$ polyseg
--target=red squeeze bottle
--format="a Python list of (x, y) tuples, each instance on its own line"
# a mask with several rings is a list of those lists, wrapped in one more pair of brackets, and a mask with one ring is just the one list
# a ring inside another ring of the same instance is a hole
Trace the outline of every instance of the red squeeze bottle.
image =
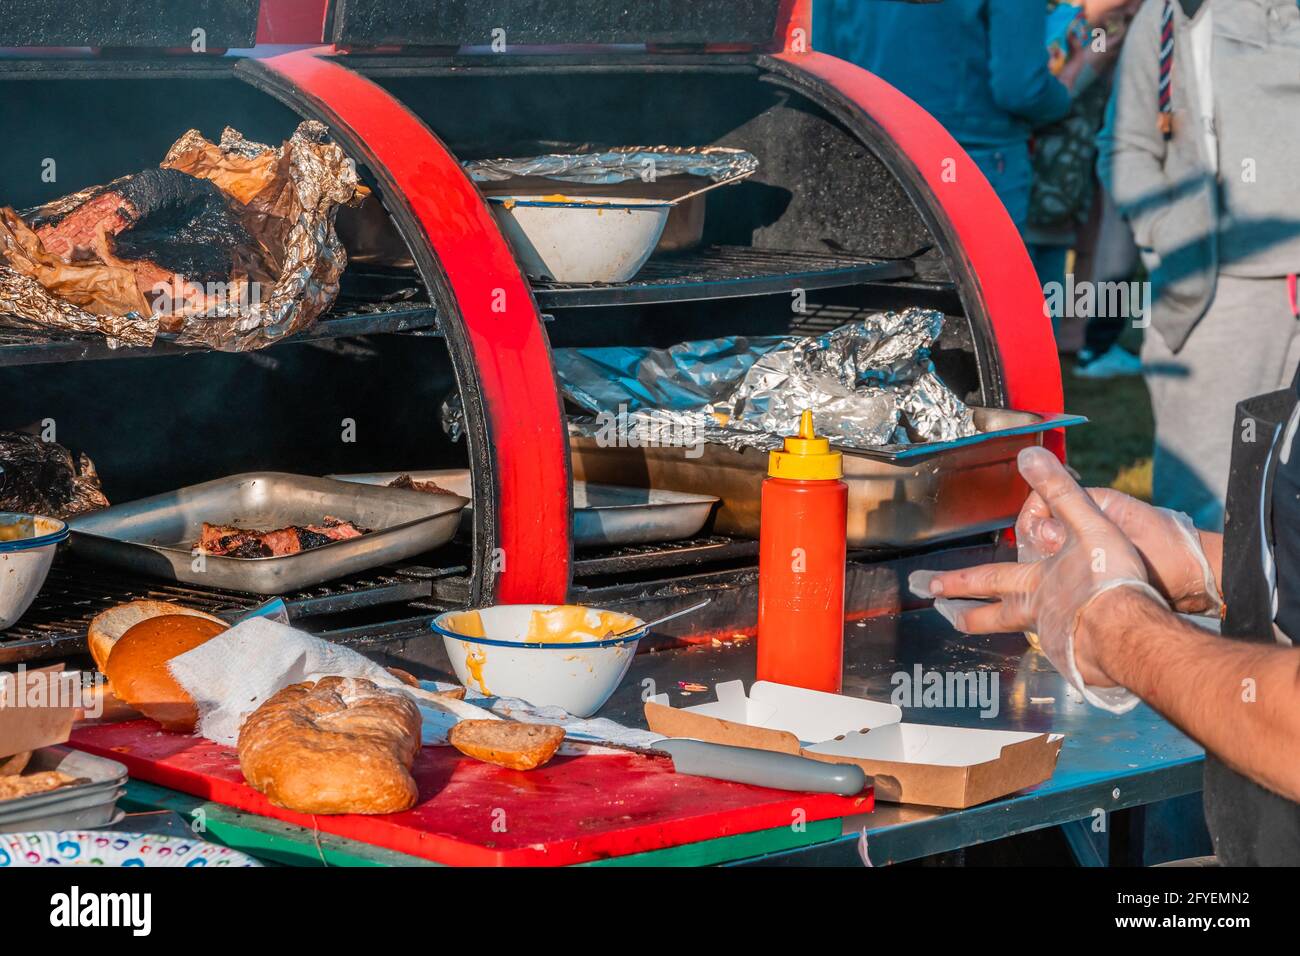
[(831, 450), (828, 438), (815, 437), (811, 411), (804, 410), (798, 437), (786, 437), (783, 450), (770, 452), (768, 478), (763, 481), (761, 496), (757, 679), (839, 694), (842, 684), (847, 512), (847, 486), (842, 480), (842, 454)]

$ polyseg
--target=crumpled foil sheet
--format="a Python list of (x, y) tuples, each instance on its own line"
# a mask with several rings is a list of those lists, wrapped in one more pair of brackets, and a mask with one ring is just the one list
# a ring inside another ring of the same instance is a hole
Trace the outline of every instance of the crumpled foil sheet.
[(619, 427), (635, 443), (650, 445), (717, 443), (733, 448), (779, 448), (783, 436), (796, 434), (803, 409), (814, 410), (817, 430), (843, 448), (871, 449), (887, 445), (948, 441), (976, 434), (970, 409), (939, 380), (928, 351), (942, 329), (943, 313), (914, 308), (874, 315), (819, 336), (803, 338), (727, 338), (680, 344), (664, 350), (628, 348), (559, 349), (555, 353), (557, 375), (567, 399), (596, 415), (574, 422), (580, 432), (597, 435), (601, 428)]
[(440, 406), (440, 425), (445, 435), (453, 442), (459, 442), (464, 434), (464, 419), (463, 400), (458, 392), (453, 392), (446, 396)]
[(33, 330), (58, 331), (83, 334), (94, 333), (103, 334), (111, 347), (125, 345), (146, 347), (152, 344), (158, 332), (158, 320), (154, 317), (143, 317), (133, 313), (123, 316), (105, 316), (97, 315), (50, 294), (34, 279), (0, 263), (0, 323), (8, 326)]
[[(262, 277), (270, 276), (269, 287), (257, 296), (228, 295), (197, 311), (179, 295), (180, 309), (110, 315), (88, 310), (60, 298), (20, 270), (21, 261), (0, 242), (0, 322), (26, 328), (79, 333), (96, 332), (106, 335), (109, 345), (149, 346), (159, 337), (183, 346), (199, 346), (226, 351), (246, 351), (265, 347), (309, 326), (333, 304), (348, 257), (333, 228), (338, 205), (357, 205), (370, 193), (341, 149), (329, 141), (326, 126), (311, 120), (303, 122), (279, 149), (247, 140), (234, 129), (226, 128), (218, 145), (208, 141), (196, 130), (189, 130), (174, 144), (160, 166), (208, 179), (234, 200), (234, 207), (261, 248), (250, 251), (262, 260)], [(251, 278), (235, 276), (230, 283), (231, 290), (246, 287)]]
[(792, 341), (786, 336), (747, 337), (737, 336), (681, 343), (665, 349), (626, 348), (622, 347), (555, 349), (553, 358), (565, 395), (576, 404), (591, 411), (614, 410), (624, 404), (630, 412), (642, 409), (673, 410), (731, 410), (727, 401), (737, 384), (759, 357)]
[(552, 154), (532, 157), (484, 159), (465, 162), (462, 166), (475, 182), (499, 182), (518, 177), (538, 176), (566, 182), (605, 185), (640, 179), (651, 169), (655, 179), (677, 175), (690, 175), (709, 179), (715, 182), (750, 175), (758, 169), (758, 158), (746, 151), (725, 147), (628, 147), (602, 152), (571, 154)]

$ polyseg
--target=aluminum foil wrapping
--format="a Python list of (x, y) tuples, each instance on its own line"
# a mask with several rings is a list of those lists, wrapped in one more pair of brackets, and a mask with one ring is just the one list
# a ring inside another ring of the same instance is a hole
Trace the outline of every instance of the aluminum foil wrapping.
[(841, 447), (868, 449), (887, 445), (947, 441), (976, 433), (970, 410), (937, 377), (928, 351), (942, 329), (943, 313), (916, 308), (871, 316), (816, 337), (729, 338), (683, 343), (664, 350), (625, 348), (563, 349), (555, 351), (557, 374), (567, 399), (596, 415), (576, 422), (581, 431), (620, 428), (623, 442), (693, 445), (703, 440), (733, 447), (778, 448), (782, 436), (796, 433), (803, 409), (814, 409), (817, 429)]
[(673, 175), (692, 175), (717, 182), (750, 175), (758, 169), (758, 159), (752, 154), (742, 150), (724, 147), (629, 147), (601, 152), (545, 155), (521, 158), (500, 158), (469, 161), (462, 166), (475, 182), (499, 182), (518, 177), (536, 176), (567, 182), (604, 185), (651, 177), (655, 180)]
[(107, 316), (97, 315), (50, 294), (34, 279), (0, 262), (0, 323), (14, 327), (36, 330), (105, 335), (111, 348), (123, 345), (147, 347), (153, 343), (158, 332), (158, 318), (133, 313), (123, 316)]
[(790, 342), (789, 337), (771, 336), (763, 337), (732, 337), (681, 343), (665, 349), (652, 349), (619, 347), (559, 349), (553, 355), (565, 395), (576, 404), (594, 413), (626, 406), (627, 410), (653, 409), (667, 411), (730, 411), (728, 400), (736, 385), (759, 357)]
[(253, 241), (252, 247), (240, 249), (229, 280), (216, 293), (175, 274), (144, 297), (134, 287), (134, 263), (115, 257), (103, 235), (96, 247), (96, 261), (65, 261), (50, 253), (12, 210), (0, 209), (0, 322), (51, 331), (104, 334), (111, 345), (150, 346), (158, 337), (183, 345), (241, 352), (265, 347), (311, 325), (334, 302), (347, 257), (333, 225), (340, 204), (357, 205), (369, 194), (341, 149), (330, 142), (324, 125), (305, 120), (279, 148), (249, 141), (228, 127), (217, 145), (206, 140), (196, 129), (183, 134), (159, 166), (210, 181), (228, 197), (230, 208)]
[(463, 402), (459, 392), (454, 392), (446, 396), (440, 406), (440, 425), (445, 435), (453, 442), (459, 442), (465, 433)]

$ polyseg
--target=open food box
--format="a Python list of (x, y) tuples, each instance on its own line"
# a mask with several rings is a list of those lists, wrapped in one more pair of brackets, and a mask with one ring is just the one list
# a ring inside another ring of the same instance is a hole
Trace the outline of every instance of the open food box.
[(667, 695), (658, 695), (646, 703), (645, 712), (650, 730), (660, 734), (795, 754), (834, 763), (854, 763), (874, 778), (875, 796), (878, 801), (922, 804), (955, 809), (967, 808), (1043, 782), (1053, 774), (1064, 735), (902, 723), (902, 710), (894, 705), (762, 681), (754, 682), (747, 697), (741, 680), (716, 684), (717, 702), (682, 708), (669, 707)]
[(64, 680), (77, 682), (65, 686), (80, 687), (80, 674), (63, 674), (63, 663), (47, 667), (0, 674), (0, 765), (6, 764), (5, 758), (62, 743), (68, 739), (78, 709), (74, 706), (57, 706), (63, 702), (51, 699), (51, 686)]

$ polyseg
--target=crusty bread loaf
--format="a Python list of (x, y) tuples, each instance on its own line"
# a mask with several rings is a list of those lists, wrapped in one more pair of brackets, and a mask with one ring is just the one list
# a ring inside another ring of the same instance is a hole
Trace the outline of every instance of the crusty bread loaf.
[(164, 615), (146, 619), (129, 629), (112, 648), (105, 670), (116, 696), (169, 730), (192, 733), (199, 716), (194, 701), (173, 677), (168, 666), (170, 660), (206, 642), (228, 628), (224, 622), (188, 615)]
[(135, 625), (150, 618), (168, 615), (189, 615), (221, 623), (219, 618), (202, 611), (167, 602), (148, 600), (139, 600), (113, 606), (95, 616), (90, 623), (87, 636), (89, 651), (99, 670), (104, 673), (111, 652), (118, 640)]
[(463, 754), (499, 766), (516, 770), (530, 770), (545, 764), (551, 759), (565, 738), (564, 729), (555, 725), (523, 723), (515, 721), (486, 719), (478, 720), (459, 720), (448, 733), (449, 743)]
[(420, 748), (421, 720), (418, 708), (405, 694), (380, 688), (368, 679), (332, 677), (288, 686), (268, 699), (242, 723), (238, 744), (240, 766), (247, 782), (278, 806), (309, 814), (383, 814), (409, 809), (417, 800), (417, 788), (409, 771)]

